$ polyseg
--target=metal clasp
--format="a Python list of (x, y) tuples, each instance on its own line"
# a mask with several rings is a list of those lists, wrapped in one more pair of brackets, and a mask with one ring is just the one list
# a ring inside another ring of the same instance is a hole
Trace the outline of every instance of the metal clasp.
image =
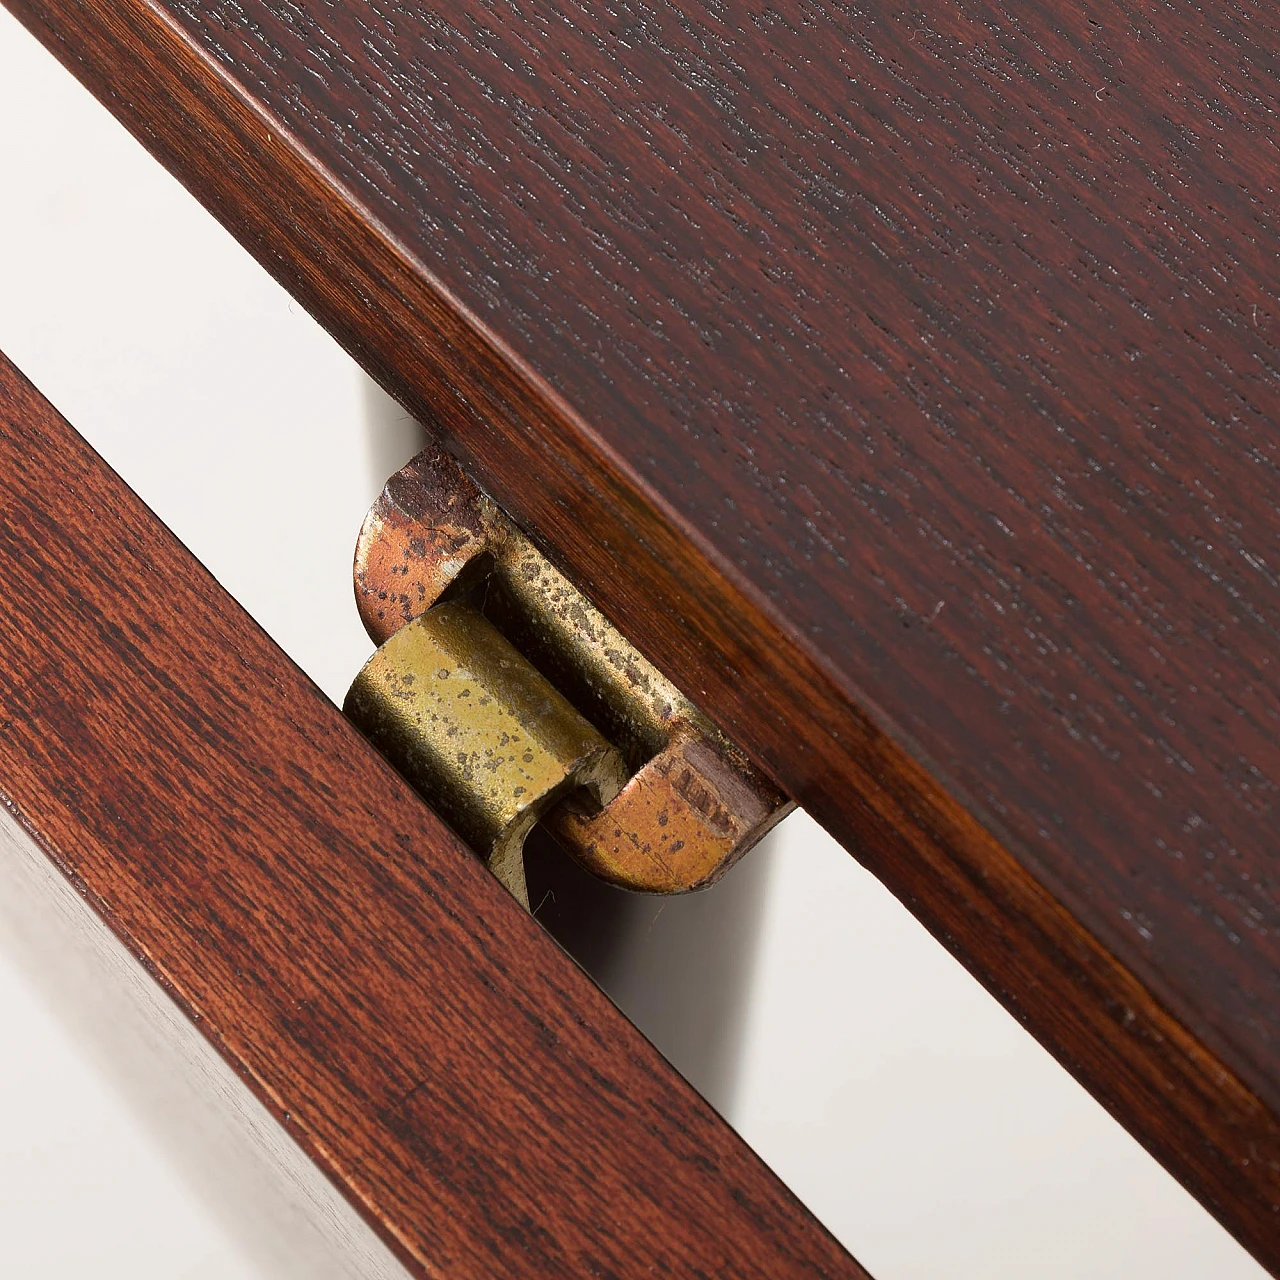
[(585, 867), (611, 883), (646, 893), (681, 893), (711, 884), (792, 807), (786, 797), (550, 563), (508, 517), (442, 452), (429, 448), (391, 478), (363, 524), (355, 556), (356, 596), (364, 626), (380, 647), (353, 683), (344, 707), (351, 719), (483, 858), (517, 898), (527, 905), (521, 851), (526, 834), (540, 820)]

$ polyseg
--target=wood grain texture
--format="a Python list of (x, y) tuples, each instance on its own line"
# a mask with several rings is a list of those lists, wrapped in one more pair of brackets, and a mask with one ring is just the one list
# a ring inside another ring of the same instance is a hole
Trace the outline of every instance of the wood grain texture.
[(14, 370), (0, 359), (0, 716), (0, 781), (4, 802), (276, 1117), (418, 1276), (866, 1276), (858, 1266), (678, 1076), (126, 488)]
[(1280, 778), (1276, 487), (1280, 278), (1275, 207), (1278, 19), (1261, 4), (951, 6), (543, 5), (534, 10), (478, 0), (443, 7), (373, 0), (301, 7), (279, 0), (6, 0), (407, 406), (429, 420), (630, 636), (883, 879), (1258, 1256), (1280, 1269), (1280, 947), (1274, 804)]

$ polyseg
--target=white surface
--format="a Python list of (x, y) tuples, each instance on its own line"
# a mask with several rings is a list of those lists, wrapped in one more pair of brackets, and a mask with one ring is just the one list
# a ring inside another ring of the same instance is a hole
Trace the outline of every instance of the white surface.
[[(880, 1280), (1057, 1277), (1253, 1280), (1264, 1273), (1004, 1014), (882, 889), (800, 814), (714, 898), (654, 908), (610, 990)], [(233, 242), (2, 10), (0, 14), (0, 175), (0, 349), (5, 350), (331, 697), (338, 698), (369, 649), (350, 600), (350, 549), (364, 509), (413, 433), (369, 447), (366, 421), (386, 421), (388, 408), (341, 352)], [(163, 1142), (130, 1114), (49, 1016), (19, 971), (0, 966), (0, 1021), (9, 1035), (0, 1063), (0, 1274), (27, 1277), (249, 1277), (253, 1270), (167, 1165)], [(715, 1034), (737, 1054), (737, 1070), (701, 1076), (693, 1046), (715, 1011), (680, 999), (667, 960), (716, 914), (735, 931), (749, 990), (745, 1016)], [(311, 566), (285, 580), (308, 584), (290, 591), (273, 570), (278, 561)]]
[(27, 975), (0, 957), (0, 1018), (12, 1039), (0, 1054), (0, 1275), (28, 1280), (66, 1280), (71, 1277), (165, 1277), (175, 1280), (251, 1280), (259, 1275), (199, 1199), (173, 1178), (168, 1164), (69, 1033), (43, 1004)]

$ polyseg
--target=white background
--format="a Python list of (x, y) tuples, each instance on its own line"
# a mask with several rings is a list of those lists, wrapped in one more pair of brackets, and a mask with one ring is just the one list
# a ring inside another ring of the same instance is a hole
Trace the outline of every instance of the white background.
[[(1240, 1280), (1264, 1274), (1019, 1028), (863, 870), (801, 814), (715, 890), (696, 899), (642, 904), (603, 980), (614, 996), (879, 1280), (1054, 1278)], [(0, 17), (0, 345), (332, 699), (338, 700), (370, 649), (351, 604), (350, 557), (361, 516), (386, 475), (415, 449), (416, 430), (198, 205), (2, 10)], [(237, 1233), (186, 1186), (165, 1132), (134, 1112), (75, 1031), (50, 1013), (39, 974), (0, 938), (0, 1274), (40, 1280), (75, 1276), (236, 1278), (269, 1275)], [(308, 571), (277, 574), (281, 561)]]

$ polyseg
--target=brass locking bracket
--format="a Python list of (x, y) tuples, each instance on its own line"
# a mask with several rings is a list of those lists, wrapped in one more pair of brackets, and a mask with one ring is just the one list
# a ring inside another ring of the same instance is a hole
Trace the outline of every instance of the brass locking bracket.
[(585, 867), (612, 884), (648, 893), (678, 894), (711, 884), (793, 807), (786, 797), (549, 562), (524, 533), (439, 449), (427, 449), (391, 478), (366, 518), (357, 543), (354, 572), (357, 604), (366, 629), (380, 648), (354, 681), (344, 707), (351, 719), (487, 862), (512, 892), (527, 905), (521, 851), (526, 833), (540, 820)]

